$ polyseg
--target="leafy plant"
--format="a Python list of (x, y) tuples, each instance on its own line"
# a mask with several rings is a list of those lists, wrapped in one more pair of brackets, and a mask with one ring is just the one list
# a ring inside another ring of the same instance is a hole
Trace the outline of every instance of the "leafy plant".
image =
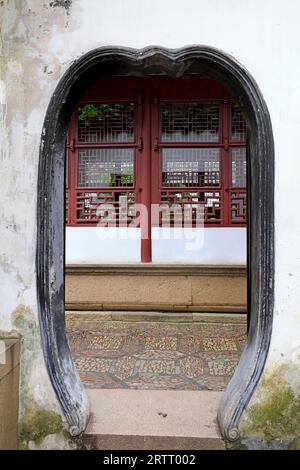
[(120, 117), (121, 113), (128, 110), (128, 106), (130, 106), (130, 111), (134, 110), (133, 109), (133, 103), (127, 104), (114, 103), (112, 104), (88, 104), (81, 106), (79, 106), (78, 111), (78, 120), (81, 121), (97, 120), (101, 121), (108, 118), (112, 119), (115, 118)]

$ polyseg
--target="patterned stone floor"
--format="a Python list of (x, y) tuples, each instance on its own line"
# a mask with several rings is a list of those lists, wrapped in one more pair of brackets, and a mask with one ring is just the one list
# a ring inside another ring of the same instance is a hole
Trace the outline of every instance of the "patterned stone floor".
[(82, 314), (79, 319), (71, 315), (67, 320), (69, 344), (78, 370), (85, 386), (91, 388), (163, 389), (188, 390), (223, 390), (228, 383), (235, 369), (244, 346), (246, 337), (246, 323), (202, 323), (198, 322), (180, 323), (105, 321), (86, 318)]

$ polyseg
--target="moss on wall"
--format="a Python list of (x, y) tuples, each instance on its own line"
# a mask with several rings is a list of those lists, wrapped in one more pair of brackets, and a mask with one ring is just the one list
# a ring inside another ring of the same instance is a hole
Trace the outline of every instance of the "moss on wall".
[[(19, 437), (19, 449), (60, 448), (67, 450), (83, 447), (81, 436), (75, 438), (71, 437), (67, 429), (67, 425), (59, 412), (59, 407), (53, 410), (53, 402), (48, 402), (44, 394), (45, 390), (38, 382), (36, 378), (32, 381), (33, 373), (34, 369), (40, 370), (40, 365), (43, 360), (40, 351), (40, 334), (38, 326), (33, 313), (29, 306), (20, 304), (12, 314), (13, 324), (22, 337), (21, 360), (20, 400)], [(54, 439), (49, 440), (50, 436)], [(31, 389), (33, 385), (35, 390)]]
[(32, 441), (39, 445), (45, 437), (51, 434), (57, 434), (63, 432), (64, 428), (61, 416), (57, 415), (55, 412), (40, 409), (34, 412), (29, 412), (22, 420), (19, 425), (19, 448), (23, 449), (28, 447), (29, 442)]
[[(40, 351), (40, 340), (39, 329), (31, 309), (28, 306), (20, 304), (15, 310), (12, 315), (13, 324), (20, 333), (22, 337), (21, 360), (20, 402), (19, 441), (19, 448), (23, 449), (27, 449), (31, 441), (38, 445), (42, 443), (43, 439), (50, 434), (57, 434), (62, 432), (64, 428), (61, 416), (53, 411), (41, 408), (35, 401), (30, 381), (31, 375), (31, 369), (39, 355)], [(30, 408), (27, 406), (30, 402)]]
[(83, 449), (84, 447), (82, 436), (72, 437), (66, 429), (65, 424), (60, 415), (52, 411), (36, 408), (32, 408), (27, 410), (19, 424), (18, 439), (18, 443), (19, 449), (49, 449), (49, 443), (50, 445), (50, 449), (65, 450)]
[(286, 367), (281, 366), (263, 379), (261, 387), (261, 396), (259, 401), (251, 406), (247, 411), (247, 419), (242, 429), (243, 436), (260, 436), (268, 441), (284, 438), (293, 437), (295, 440), (300, 434), (300, 397), (295, 395), (293, 390), (285, 378)]
[(30, 381), (31, 373), (31, 369), (34, 364), (35, 359), (37, 358), (40, 351), (40, 338), (38, 326), (34, 317), (34, 315), (30, 307), (20, 304), (12, 314), (13, 325), (21, 335), (21, 354), (20, 361), (21, 365), (20, 374), (20, 393), (19, 397), (20, 409), (20, 416), (22, 417), (27, 403), (32, 401)]

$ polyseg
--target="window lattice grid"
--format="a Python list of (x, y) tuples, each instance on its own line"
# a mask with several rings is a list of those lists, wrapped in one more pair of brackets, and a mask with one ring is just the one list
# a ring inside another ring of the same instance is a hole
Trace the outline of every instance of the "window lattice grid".
[(214, 102), (195, 102), (191, 103), (187, 102), (178, 102), (174, 103), (162, 103), (160, 108), (161, 122), (161, 142), (219, 142), (220, 137), (219, 124), (219, 104)]
[(231, 106), (231, 141), (235, 142), (246, 141), (246, 123), (240, 108), (237, 103), (233, 103)]
[(80, 149), (78, 157), (78, 187), (128, 187), (134, 185), (134, 149), (128, 149), (112, 148), (106, 149), (103, 148), (99, 149)]
[(76, 192), (76, 213), (77, 221), (83, 223), (95, 223), (104, 222), (104, 225), (109, 224), (117, 226), (122, 225), (127, 226), (136, 218), (135, 201), (135, 192), (119, 191), (81, 191)]
[(241, 223), (243, 224), (247, 222), (247, 195), (245, 190), (232, 190), (230, 196), (230, 204), (231, 222), (234, 223)]
[(176, 148), (172, 149), (162, 149), (162, 185), (165, 187), (191, 187), (218, 186), (220, 183), (220, 150), (217, 148), (191, 148), (187, 149), (183, 148)]
[(202, 223), (220, 224), (222, 221), (222, 197), (220, 191), (205, 191), (201, 190), (195, 191), (185, 191), (179, 192), (168, 190), (166, 191), (161, 191), (161, 211), (159, 222), (160, 225), (169, 225), (184, 226), (185, 223), (189, 224)]
[(113, 104), (89, 104), (78, 107), (78, 143), (115, 143), (134, 142), (134, 103), (115, 103)]
[(231, 150), (232, 184), (233, 187), (246, 187), (246, 147), (241, 147), (239, 148), (232, 148)]

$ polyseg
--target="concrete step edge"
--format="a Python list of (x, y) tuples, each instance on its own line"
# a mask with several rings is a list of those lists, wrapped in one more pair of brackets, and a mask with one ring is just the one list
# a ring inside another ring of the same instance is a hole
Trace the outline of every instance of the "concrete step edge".
[(247, 321), (247, 315), (236, 313), (231, 314), (217, 313), (205, 313), (183, 312), (171, 312), (149, 311), (82, 311), (66, 310), (66, 320), (83, 320), (91, 321), (89, 320), (109, 321), (140, 322), (144, 321), (163, 322), (178, 322), (187, 323), (191, 322), (220, 323), (226, 323), (245, 324)]

